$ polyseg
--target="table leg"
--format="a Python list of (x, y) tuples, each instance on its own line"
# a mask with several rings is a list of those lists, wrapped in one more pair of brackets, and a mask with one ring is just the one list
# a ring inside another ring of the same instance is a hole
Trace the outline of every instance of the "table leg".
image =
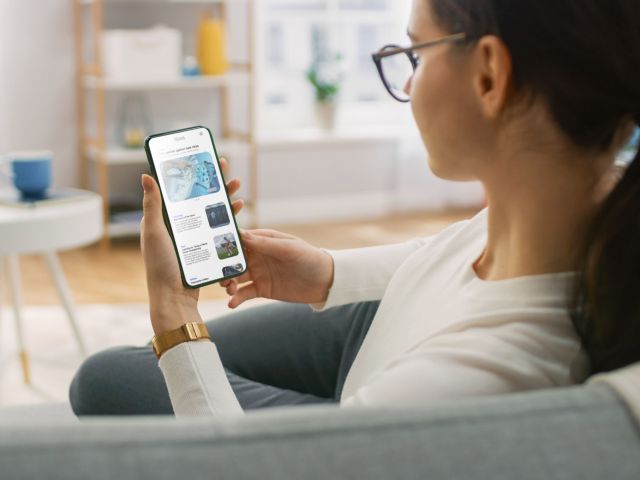
[(45, 252), (44, 256), (53, 279), (69, 319), (70, 324), (78, 345), (81, 354), (86, 357), (87, 353), (84, 341), (81, 334), (77, 323), (77, 319), (75, 309), (67, 283), (61, 266), (58, 257), (55, 252)]
[[(4, 274), (4, 257), (0, 255), (0, 333), (1, 331), (1, 326), (2, 314), (4, 298), (3, 292)], [(4, 387), (4, 375), (3, 366), (0, 361), (0, 401), (2, 398)], [(0, 346), (2, 339), (0, 335)], [(0, 349), (0, 359), (2, 353)]]
[[(4, 257), (0, 255), (0, 333), (1, 331), (2, 312), (4, 305), (3, 284), (5, 280), (4, 277)], [(1, 344), (1, 338), (0, 340), (0, 346)]]
[(12, 300), (16, 325), (16, 330), (23, 370), (23, 377), (26, 384), (31, 384), (30, 374), (29, 359), (25, 345), (22, 327), (22, 311), (21, 284), (19, 265), (19, 260), (17, 255), (13, 254), (8, 256), (8, 261)]

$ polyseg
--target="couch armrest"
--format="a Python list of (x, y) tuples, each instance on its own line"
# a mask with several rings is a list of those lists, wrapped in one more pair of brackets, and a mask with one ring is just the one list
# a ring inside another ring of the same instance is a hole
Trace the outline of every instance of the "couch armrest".
[(45, 422), (51, 420), (70, 419), (68, 420), (77, 419), (73, 412), (69, 403), (49, 403), (45, 404), (19, 405), (0, 408), (0, 426), (5, 420), (14, 421), (18, 420), (31, 421), (35, 419)]
[(302, 479), (331, 478), (394, 479), (449, 479), (453, 478), (522, 479), (574, 478), (600, 480), (606, 477), (637, 480), (640, 476), (640, 435), (627, 410), (615, 394), (604, 385), (591, 385), (458, 401), (411, 410), (338, 408), (334, 406), (285, 407), (256, 411), (235, 419), (215, 420), (205, 418), (141, 417), (91, 418), (80, 422), (65, 420), (43, 422), (5, 419), (0, 422), (0, 462), (3, 478), (93, 479), (136, 478), (179, 480), (190, 478), (241, 479), (245, 478)]

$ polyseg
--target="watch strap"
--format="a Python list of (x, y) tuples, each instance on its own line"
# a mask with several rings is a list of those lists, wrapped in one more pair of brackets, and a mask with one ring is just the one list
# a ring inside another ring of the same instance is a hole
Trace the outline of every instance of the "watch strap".
[(163, 353), (177, 345), (184, 342), (201, 340), (202, 339), (210, 339), (209, 333), (205, 324), (203, 323), (191, 322), (193, 323), (187, 323), (178, 328), (153, 337), (152, 342), (153, 349), (157, 357), (160, 358)]

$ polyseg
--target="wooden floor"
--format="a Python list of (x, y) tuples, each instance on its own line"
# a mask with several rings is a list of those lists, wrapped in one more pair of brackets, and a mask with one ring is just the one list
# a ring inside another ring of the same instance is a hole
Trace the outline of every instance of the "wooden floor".
[[(106, 250), (96, 246), (61, 253), (60, 257), (75, 303), (115, 303), (146, 302), (147, 298), (143, 266), (138, 240), (113, 241), (111, 248)], [(329, 223), (308, 225), (280, 226), (276, 228), (300, 237), (315, 245), (327, 248), (349, 248), (399, 242), (411, 238), (433, 234), (452, 223), (472, 216), (477, 210), (458, 210), (438, 213), (424, 213), (373, 221)], [(57, 304), (59, 300), (43, 260), (36, 256), (25, 256), (20, 258), (24, 303), (30, 305), (40, 305)], [(219, 299), (227, 297), (219, 286), (208, 286), (201, 291), (201, 299)], [(3, 280), (2, 285), (6, 303), (8, 296)]]

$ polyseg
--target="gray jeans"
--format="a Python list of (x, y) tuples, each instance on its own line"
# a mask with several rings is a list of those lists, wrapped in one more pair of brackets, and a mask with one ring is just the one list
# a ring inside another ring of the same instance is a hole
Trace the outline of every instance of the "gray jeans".
[[(216, 345), (231, 386), (244, 410), (290, 405), (339, 402), (344, 381), (378, 308), (379, 302), (363, 302), (332, 308), (322, 312), (315, 312), (307, 305), (279, 302), (240, 311), (207, 322), (207, 327)], [(70, 402), (76, 415), (126, 415), (169, 414), (173, 412), (164, 380), (151, 346), (141, 347), (126, 346), (109, 349), (89, 357), (78, 370), (70, 386)]]

